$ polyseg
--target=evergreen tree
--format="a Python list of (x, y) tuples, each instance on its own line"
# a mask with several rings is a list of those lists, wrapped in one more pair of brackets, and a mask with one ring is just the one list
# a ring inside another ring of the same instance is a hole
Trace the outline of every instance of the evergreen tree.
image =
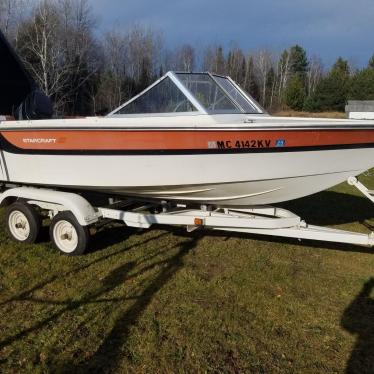
[(313, 95), (306, 100), (304, 108), (309, 111), (343, 111), (348, 98), (350, 79), (350, 71), (348, 61), (344, 60), (340, 57), (333, 66), (329, 74), (319, 82)]
[(231, 76), (231, 74), (233, 70), (234, 65), (233, 58), (233, 54), (231, 50), (230, 50), (227, 57), (227, 61), (226, 66), (227, 66), (227, 70), (230, 76)]
[(279, 101), (284, 103), (289, 107), (295, 110), (302, 110), (306, 96), (306, 78), (308, 67), (308, 61), (305, 49), (298, 45), (294, 45), (288, 50), (283, 51), (278, 64), (279, 83), (278, 90)]
[(349, 94), (349, 99), (354, 100), (374, 100), (374, 68), (367, 68), (357, 73), (352, 79)]
[(225, 74), (225, 60), (223, 50), (224, 49), (220, 46), (219, 46), (216, 51), (215, 62), (215, 69), (217, 74)]
[(349, 77), (350, 71), (349, 65), (348, 61), (343, 59), (344, 58), (339, 57), (333, 66), (331, 70), (330, 74), (338, 78), (342, 79), (346, 79)]
[(260, 97), (260, 91), (257, 82), (255, 81), (254, 74), (254, 64), (253, 57), (249, 55), (246, 65), (246, 69), (245, 78), (243, 84), (244, 89), (253, 97), (258, 101), (259, 101)]
[[(305, 49), (298, 45), (294, 45), (296, 46), (291, 47), (289, 52), (290, 56), (290, 71), (292, 75), (297, 75), (303, 79), (304, 79), (308, 68), (308, 61)], [(282, 58), (287, 57), (282, 55)]]
[(298, 110), (299, 111), (303, 109), (304, 102), (306, 94), (303, 82), (300, 76), (296, 75), (295, 76), (291, 78), (286, 89), (285, 94), (285, 102), (287, 106), (294, 110)]

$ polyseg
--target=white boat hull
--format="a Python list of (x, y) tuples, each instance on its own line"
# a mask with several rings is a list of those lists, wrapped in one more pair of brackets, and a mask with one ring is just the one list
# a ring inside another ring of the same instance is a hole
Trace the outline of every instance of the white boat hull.
[(28, 185), (37, 185), (61, 187), (74, 190), (92, 190), (114, 194), (140, 197), (148, 199), (175, 200), (185, 202), (205, 203), (226, 206), (237, 206), (271, 204), (303, 197), (329, 188), (344, 181), (350, 176), (356, 176), (374, 165), (374, 148), (355, 149), (258, 153), (246, 153), (183, 155), (79, 155), (70, 156), (58, 155), (18, 154), (3, 152), (4, 181)]

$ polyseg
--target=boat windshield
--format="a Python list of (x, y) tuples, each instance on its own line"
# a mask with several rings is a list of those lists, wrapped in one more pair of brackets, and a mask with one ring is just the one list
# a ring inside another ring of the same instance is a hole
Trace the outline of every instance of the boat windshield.
[(206, 110), (209, 114), (230, 113), (247, 113), (251, 114), (256, 113), (260, 113), (258, 109), (250, 103), (246, 97), (239, 90), (228, 78), (216, 75), (211, 75), (207, 73), (177, 73), (176, 75), (184, 85), (195, 97)]
[(107, 116), (118, 115), (163, 114), (224, 114), (252, 114), (263, 113), (261, 108), (229, 78), (209, 73), (180, 73), (168, 72), (165, 76), (161, 78), (142, 92), (109, 114)]

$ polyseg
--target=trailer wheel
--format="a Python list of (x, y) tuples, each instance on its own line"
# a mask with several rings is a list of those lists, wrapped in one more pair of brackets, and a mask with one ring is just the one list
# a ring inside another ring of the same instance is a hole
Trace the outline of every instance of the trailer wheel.
[(51, 240), (56, 248), (67, 255), (74, 256), (83, 254), (87, 249), (90, 237), (88, 228), (80, 225), (74, 215), (71, 212), (65, 211), (57, 214), (52, 220), (49, 231)]
[(15, 240), (21, 242), (30, 244), (35, 243), (38, 237), (40, 231), (41, 223), (41, 219), (39, 215), (33, 207), (27, 203), (15, 202), (8, 207), (6, 217), (7, 226), (7, 230), (11, 237)]

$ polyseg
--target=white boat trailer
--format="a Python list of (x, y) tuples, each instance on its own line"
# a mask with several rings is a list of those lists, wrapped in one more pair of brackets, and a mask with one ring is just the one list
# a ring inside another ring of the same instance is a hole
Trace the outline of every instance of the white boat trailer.
[[(10, 234), (16, 241), (31, 243), (35, 242), (38, 236), (41, 224), (41, 213), (47, 213), (51, 220), (50, 231), (50, 237), (56, 248), (65, 254), (74, 255), (82, 254), (87, 249), (90, 235), (90, 229), (109, 221), (121, 221), (130, 227), (147, 229), (154, 225), (172, 225), (185, 226), (189, 232), (201, 228), (234, 232), (343, 243), (370, 247), (374, 246), (374, 233), (365, 234), (318, 226), (309, 225), (298, 216), (287, 210), (278, 207), (266, 206), (251, 207), (247, 209), (216, 207), (203, 205), (198, 209), (191, 209), (185, 205), (168, 202), (150, 203), (143, 203), (136, 200), (115, 201), (111, 198), (109, 205), (105, 207), (96, 206), (77, 193), (65, 192), (50, 189), (30, 187), (8, 187), (0, 196), (0, 205), (8, 205), (7, 216), (7, 227)], [(370, 191), (354, 177), (350, 177), (347, 182), (356, 188), (374, 204), (374, 191)]]

